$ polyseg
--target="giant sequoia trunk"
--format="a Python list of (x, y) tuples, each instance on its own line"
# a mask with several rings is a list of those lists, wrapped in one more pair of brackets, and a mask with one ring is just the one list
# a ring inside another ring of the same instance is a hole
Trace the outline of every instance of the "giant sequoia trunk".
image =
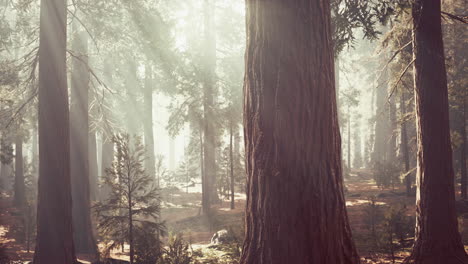
[(214, 5), (213, 4), (214, 0), (204, 0), (204, 17), (205, 59), (203, 88), (204, 130), (204, 172), (205, 188), (203, 191), (202, 205), (204, 214), (209, 215), (211, 203), (218, 199), (216, 185), (216, 172), (215, 149), (214, 105), (215, 83), (216, 51), (216, 41), (212, 26)]
[(70, 174), (70, 143), (68, 97), (66, 68), (66, 34), (67, 30), (66, 21), (66, 0), (41, 0), (40, 27), (39, 66), (39, 151), (40, 167), (38, 189), (37, 232), (34, 264), (49, 264), (56, 263), (71, 264), (76, 261), (73, 238), (72, 223), (72, 209)]
[[(87, 53), (87, 44), (86, 33), (75, 30), (73, 42), (73, 52), (77, 58), (73, 59), (71, 79), (70, 127), (71, 174), (73, 209), (74, 239), (76, 252), (96, 254), (97, 252), (96, 243), (92, 232), (90, 194), (89, 157), (88, 158), (89, 136), (88, 103), (89, 73), (87, 67), (88, 60)], [(75, 27), (77, 22), (73, 22)]]
[(417, 207), (416, 236), (411, 256), (407, 259), (405, 263), (428, 264), (457, 264), (468, 263), (468, 256), (465, 251), (459, 234), (455, 206), (454, 175), (452, 165), (452, 156), (450, 139), (447, 84), (444, 54), (441, 27), (440, 1), (416, 0), (413, 4), (412, 10), (413, 22), (413, 41), (416, 107), (417, 115), (417, 131), (418, 149), (417, 172)]
[(330, 3), (326, 0), (291, 1), (275, 0), (267, 1), (247, 0), (247, 33), (246, 72), (244, 88), (244, 128), (246, 152), (246, 163), (248, 176), (246, 214), (246, 233), (241, 260), (242, 264), (325, 263), (355, 264), (360, 262), (353, 243), (344, 201), (340, 144), (335, 91), (333, 55), (330, 25)]

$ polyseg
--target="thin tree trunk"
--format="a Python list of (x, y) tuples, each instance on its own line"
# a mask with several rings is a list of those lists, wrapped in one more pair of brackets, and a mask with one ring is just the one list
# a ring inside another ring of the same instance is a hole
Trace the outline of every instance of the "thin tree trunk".
[(78, 22), (74, 20), (73, 25), (75, 31), (72, 43), (73, 54), (79, 58), (73, 58), (72, 65), (70, 107), (70, 134), (71, 166), (71, 184), (72, 189), (74, 237), (75, 249), (77, 253), (97, 254), (97, 248), (91, 221), (90, 183), (89, 150), (89, 112), (88, 93), (90, 77), (88, 69), (88, 54), (87, 33), (78, 29)]
[(247, 175), (246, 234), (240, 264), (324, 263), (356, 264), (360, 261), (353, 243), (344, 200), (341, 164), (341, 147), (337, 113), (330, 17), (330, 2), (325, 0), (290, 1), (276, 0), (267, 1), (247, 0), (247, 31), (246, 72), (244, 87), (244, 127)]
[(39, 153), (40, 161), (38, 189), (37, 229), (36, 246), (33, 264), (48, 264), (55, 263), (72, 264), (76, 262), (73, 238), (72, 217), (72, 206), (70, 176), (70, 149), (69, 116), (66, 65), (67, 13), (66, 0), (41, 0), (40, 29), (39, 60)]
[(405, 179), (406, 191), (407, 196), (411, 196), (411, 186), (412, 188), (411, 174), (409, 173), (410, 169), (410, 165), (409, 154), (408, 144), (407, 127), (406, 122), (404, 119), (406, 115), (406, 103), (405, 92), (402, 88), (401, 94), (400, 101), (401, 122), (401, 142), (402, 152), (405, 170), (406, 175)]
[(175, 166), (175, 141), (174, 137), (170, 136), (169, 141), (169, 170), (174, 171), (176, 169)]
[(234, 183), (235, 183), (234, 178), (234, 168), (233, 149), (233, 125), (231, 120), (230, 123), (230, 143), (229, 147), (230, 163), (230, 181), (231, 201), (231, 210), (234, 209), (235, 209), (235, 197), (234, 190), (235, 192)]
[(200, 155), (200, 169), (202, 185), (202, 209), (203, 213), (208, 213), (209, 209), (207, 209), (209, 203), (206, 184), (207, 184), (205, 175), (204, 162), (204, 152), (203, 131), (203, 126), (201, 121), (200, 124), (199, 135)]
[[(388, 161), (392, 163), (396, 161), (397, 157), (396, 158), (397, 151), (396, 142), (397, 144), (396, 135), (397, 126), (396, 117), (396, 101), (394, 97), (393, 95), (388, 103), (389, 105), (389, 113), (388, 128), (389, 138), (387, 144), (387, 153)], [(386, 96), (390, 96), (390, 93), (389, 95)]]
[(98, 200), (98, 191), (99, 193), (98, 184), (98, 164), (97, 149), (97, 145), (96, 132), (94, 131), (90, 131), (89, 134), (89, 142), (88, 144), (89, 148), (88, 152), (89, 162), (89, 166), (90, 188), (90, 197), (91, 201), (95, 201)]
[(348, 120), (347, 125), (348, 129), (347, 138), (347, 147), (348, 151), (347, 156), (347, 163), (349, 171), (350, 171), (352, 167), (351, 162), (351, 116), (350, 109), (350, 105), (348, 102)]
[[(128, 191), (127, 189), (128, 195), (128, 203), (129, 223), (129, 241), (130, 253), (129, 251), (130, 257), (130, 264), (134, 264), (134, 259), (133, 230), (133, 216), (132, 199), (131, 180), (131, 176), (127, 174), (128, 180)], [(129, 165), (128, 172), (129, 174), (130, 172), (130, 167)]]
[[(9, 163), (5, 163), (1, 162), (0, 175), (0, 180), (1, 186), (0, 186), (2, 189), (10, 191), (11, 185), (11, 179), (10, 179), (12, 172), (12, 163), (10, 160)], [(6, 133), (2, 136), (1, 148), (11, 148), (12, 144), (10, 143), (10, 139), (5, 135)]]
[(447, 83), (441, 26), (441, 1), (415, 0), (412, 7), (413, 25), (413, 47), (417, 120), (418, 157), (417, 164), (417, 193), (416, 228), (415, 241), (411, 255), (405, 263), (426, 264), (468, 264), (468, 256), (465, 251), (459, 234), (455, 204), (454, 172), (452, 166), (452, 155), (450, 138)]
[(39, 171), (38, 173), (39, 167), (39, 159), (38, 140), (38, 131), (37, 126), (32, 132), (32, 155), (31, 159), (32, 167), (32, 175), (34, 184), (37, 184), (38, 177)]
[(154, 145), (153, 122), (153, 95), (152, 68), (149, 64), (145, 66), (145, 76), (144, 99), (144, 116), (145, 114), (144, 123), (144, 135), (146, 150), (147, 159), (145, 159), (145, 168), (147, 173), (153, 177), (154, 177), (156, 169), (155, 166), (155, 155), (154, 153), (155, 149)]
[(462, 136), (462, 143), (460, 147), (461, 148), (460, 152), (460, 156), (461, 178), (461, 197), (466, 200), (468, 198), (467, 191), (467, 179), (466, 158), (466, 150), (467, 146), (466, 142), (467, 138), (466, 129), (466, 99), (464, 94), (463, 96), (462, 111), (462, 123), (460, 129), (460, 133)]
[(14, 205), (21, 208), (26, 205), (25, 182), (24, 174), (23, 149), (23, 140), (21, 135), (17, 135), (15, 139), (15, 170), (14, 193)]

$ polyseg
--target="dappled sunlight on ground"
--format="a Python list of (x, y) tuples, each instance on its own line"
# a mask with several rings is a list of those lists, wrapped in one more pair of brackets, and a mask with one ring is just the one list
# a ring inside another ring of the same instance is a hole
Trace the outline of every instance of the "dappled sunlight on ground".
[[(232, 230), (242, 237), (243, 231), (246, 194), (235, 192), (235, 209), (231, 210), (229, 197), (220, 197), (219, 201), (212, 206), (214, 214), (213, 219), (208, 219), (201, 214), (201, 192), (186, 192), (186, 189), (172, 189), (163, 189), (161, 195), (163, 199), (161, 215), (166, 224), (168, 231), (173, 234), (183, 232), (185, 240), (190, 242), (192, 250), (201, 250), (207, 256), (221, 256), (225, 253), (209, 246), (214, 233), (222, 229)], [(414, 216), (415, 208), (415, 198), (405, 196), (403, 187), (383, 190), (378, 188), (373, 181), (371, 172), (367, 170), (357, 170), (345, 181), (346, 191), (346, 204), (350, 223), (353, 233), (363, 264), (381, 264), (392, 263), (391, 257), (387, 254), (377, 254), (365, 246), (362, 242), (368, 240), (369, 229), (366, 219), (366, 212), (371, 196), (375, 200), (376, 204), (382, 208), (387, 208), (394, 204), (404, 204), (408, 215)], [(32, 259), (33, 252), (27, 253), (24, 249), (24, 245), (17, 243), (13, 238), (9, 228), (15, 220), (14, 216), (12, 216), (11, 199), (3, 197), (0, 201), (0, 219), (4, 222), (0, 222), (0, 244), (7, 245), (9, 253), (12, 259)], [(123, 253), (121, 249), (116, 249), (111, 252), (111, 258), (128, 261), (129, 246), (125, 245)], [(395, 263), (402, 263), (403, 259), (409, 254), (408, 249), (395, 253)], [(467, 238), (468, 221), (460, 221), (460, 230), (464, 232), (466, 242)], [(83, 263), (89, 263), (91, 257), (79, 255)], [(103, 249), (104, 245), (102, 243), (98, 246)], [(197, 190), (196, 186), (191, 190)]]
[[(351, 207), (349, 206), (364, 205), (369, 203), (369, 200), (356, 199), (354, 200), (350, 200), (346, 201), (346, 206)], [(376, 202), (376, 205), (386, 205), (386, 203), (384, 202)]]

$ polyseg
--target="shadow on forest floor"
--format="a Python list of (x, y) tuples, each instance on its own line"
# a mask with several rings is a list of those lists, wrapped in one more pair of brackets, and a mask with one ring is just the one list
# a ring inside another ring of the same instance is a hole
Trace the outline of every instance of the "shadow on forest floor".
[[(241, 237), (243, 233), (244, 209), (245, 205), (245, 194), (236, 194), (235, 210), (231, 210), (229, 201), (221, 200), (213, 206), (214, 216), (209, 220), (200, 214), (200, 207), (201, 193), (187, 193), (183, 191), (172, 189), (171, 191), (163, 190), (162, 196), (165, 201), (163, 205), (162, 216), (170, 233), (184, 233), (186, 239), (196, 248), (208, 248), (212, 235), (217, 231), (224, 229), (232, 230), (237, 236)], [(373, 241), (369, 224), (369, 204), (372, 196), (376, 206), (384, 211), (394, 205), (402, 205), (407, 217), (414, 217), (415, 205), (415, 197), (407, 197), (402, 186), (392, 189), (379, 189), (373, 180), (371, 170), (354, 170), (345, 181), (346, 191), (346, 201), (350, 223), (356, 245), (364, 263), (393, 263), (389, 253), (385, 248), (377, 249)], [(33, 252), (27, 253), (24, 244), (18, 242), (14, 239), (17, 219), (17, 213), (11, 206), (11, 199), (3, 194), (0, 199), (0, 264), (1, 262), (2, 247), (11, 260), (31, 260)], [(411, 238), (408, 238), (403, 247), (394, 251), (395, 263), (400, 263), (408, 255), (411, 244)], [(460, 219), (460, 229), (466, 246), (468, 243), (468, 220)], [(87, 256), (82, 256), (84, 260)]]

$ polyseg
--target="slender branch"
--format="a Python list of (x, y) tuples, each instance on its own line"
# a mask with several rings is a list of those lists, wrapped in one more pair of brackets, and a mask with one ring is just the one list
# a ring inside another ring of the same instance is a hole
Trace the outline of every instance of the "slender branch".
[(396, 83), (393, 86), (390, 92), (390, 93), (387, 98), (387, 103), (390, 103), (390, 99), (395, 91), (398, 85), (402, 80), (403, 77), (406, 73), (412, 64), (414, 63), (415, 59), (413, 59), (403, 70), (400, 74), (398, 79)]
[[(99, 49), (97, 42), (93, 35), (91, 33), (87, 26), (81, 21), (81, 19), (76, 16), (75, 12), (72, 12), (68, 9), (67, 9), (69, 13), (73, 16), (73, 18), (77, 20), (83, 27), (92, 40), (94, 45), (95, 45), (97, 51), (100, 52)], [(75, 6), (76, 10), (78, 10), (77, 6), (76, 8)]]
[(455, 20), (465, 24), (468, 24), (468, 16), (457, 15), (442, 11), (441, 10), (441, 14), (444, 15), (453, 20)]

